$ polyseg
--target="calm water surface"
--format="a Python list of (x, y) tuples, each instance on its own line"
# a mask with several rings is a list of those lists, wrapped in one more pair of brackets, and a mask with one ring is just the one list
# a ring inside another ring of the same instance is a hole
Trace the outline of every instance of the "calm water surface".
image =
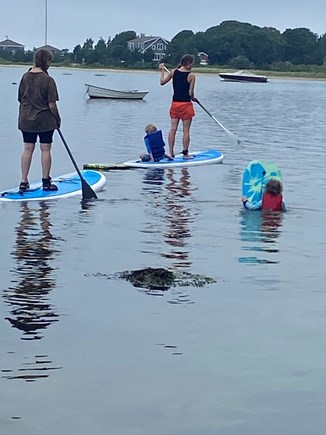
[[(326, 83), (317, 81), (273, 80), (266, 84), (222, 83), (216, 75), (197, 75), (197, 96), (203, 105), (242, 140), (243, 149), (237, 152), (229, 146), (222, 130), (198, 106), (192, 129), (192, 149), (215, 148), (225, 153), (224, 165), (157, 171), (108, 171), (106, 188), (96, 201), (82, 206), (79, 198), (43, 203), (0, 203), (1, 252), (0, 257), (1, 289), (0, 308), (0, 433), (4, 435), (105, 435), (263, 435), (321, 435), (324, 431), (326, 373), (325, 204)], [(159, 87), (159, 73), (110, 72), (98, 77), (95, 71), (74, 71), (51, 69), (59, 88), (62, 131), (79, 166), (92, 162), (119, 162), (133, 158), (143, 149), (144, 125), (155, 122), (167, 135), (169, 127), (168, 109), (171, 96), (171, 86)], [(284, 177), (284, 195), (289, 211), (281, 217), (266, 218), (259, 213), (243, 213), (240, 203), (242, 171), (252, 159), (270, 159), (279, 165)], [(22, 147), (20, 133), (17, 129), (17, 85), (25, 68), (0, 67), (1, 191), (18, 184), (20, 180), (19, 160)], [(107, 275), (145, 267), (163, 267), (206, 275), (215, 279), (216, 283), (205, 288), (178, 287), (162, 293), (137, 288), (123, 281), (107, 279)], [(118, 89), (148, 89), (149, 93), (144, 101), (90, 101), (84, 94), (86, 83)], [(72, 163), (57, 135), (53, 151), (53, 176), (73, 171)], [(30, 176), (31, 182), (40, 176), (39, 150), (36, 151)], [(176, 148), (181, 150), (181, 135), (179, 131)]]

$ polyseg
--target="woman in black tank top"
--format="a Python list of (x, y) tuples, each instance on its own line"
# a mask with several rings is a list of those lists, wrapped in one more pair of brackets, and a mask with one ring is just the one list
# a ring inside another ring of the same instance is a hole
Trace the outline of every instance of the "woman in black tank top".
[(176, 134), (180, 120), (183, 122), (183, 138), (182, 140), (183, 148), (182, 152), (185, 158), (191, 158), (189, 154), (190, 134), (190, 130), (192, 119), (195, 115), (193, 104), (193, 101), (197, 101), (194, 95), (196, 76), (190, 71), (194, 63), (194, 57), (188, 54), (181, 57), (180, 65), (165, 76), (166, 69), (164, 64), (160, 64), (159, 67), (161, 73), (160, 84), (164, 85), (172, 79), (173, 87), (174, 92), (170, 109), (171, 126), (168, 138), (170, 156), (174, 158), (174, 147)]

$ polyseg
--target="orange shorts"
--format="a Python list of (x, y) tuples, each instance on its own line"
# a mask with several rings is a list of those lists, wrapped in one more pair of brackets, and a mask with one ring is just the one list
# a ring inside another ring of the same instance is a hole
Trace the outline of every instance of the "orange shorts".
[(178, 102), (172, 101), (172, 103), (170, 109), (170, 117), (176, 119), (180, 119), (183, 121), (187, 120), (192, 119), (195, 115), (194, 109), (192, 101), (188, 102)]

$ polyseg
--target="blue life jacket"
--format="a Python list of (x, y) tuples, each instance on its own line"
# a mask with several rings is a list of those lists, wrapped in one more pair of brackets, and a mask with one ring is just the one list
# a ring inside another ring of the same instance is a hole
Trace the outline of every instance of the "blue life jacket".
[(159, 161), (164, 157), (165, 153), (165, 143), (163, 139), (162, 132), (163, 131), (159, 130), (158, 131), (148, 134), (143, 138), (145, 142), (149, 147), (153, 156), (155, 162)]

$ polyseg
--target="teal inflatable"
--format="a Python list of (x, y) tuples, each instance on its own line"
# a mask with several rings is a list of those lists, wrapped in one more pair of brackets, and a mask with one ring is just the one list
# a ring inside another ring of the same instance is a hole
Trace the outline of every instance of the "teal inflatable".
[(242, 195), (246, 197), (249, 202), (254, 205), (260, 201), (264, 192), (267, 182), (272, 178), (277, 179), (283, 183), (281, 171), (279, 169), (273, 162), (262, 160), (254, 160), (249, 163), (245, 169), (243, 174), (242, 181)]

